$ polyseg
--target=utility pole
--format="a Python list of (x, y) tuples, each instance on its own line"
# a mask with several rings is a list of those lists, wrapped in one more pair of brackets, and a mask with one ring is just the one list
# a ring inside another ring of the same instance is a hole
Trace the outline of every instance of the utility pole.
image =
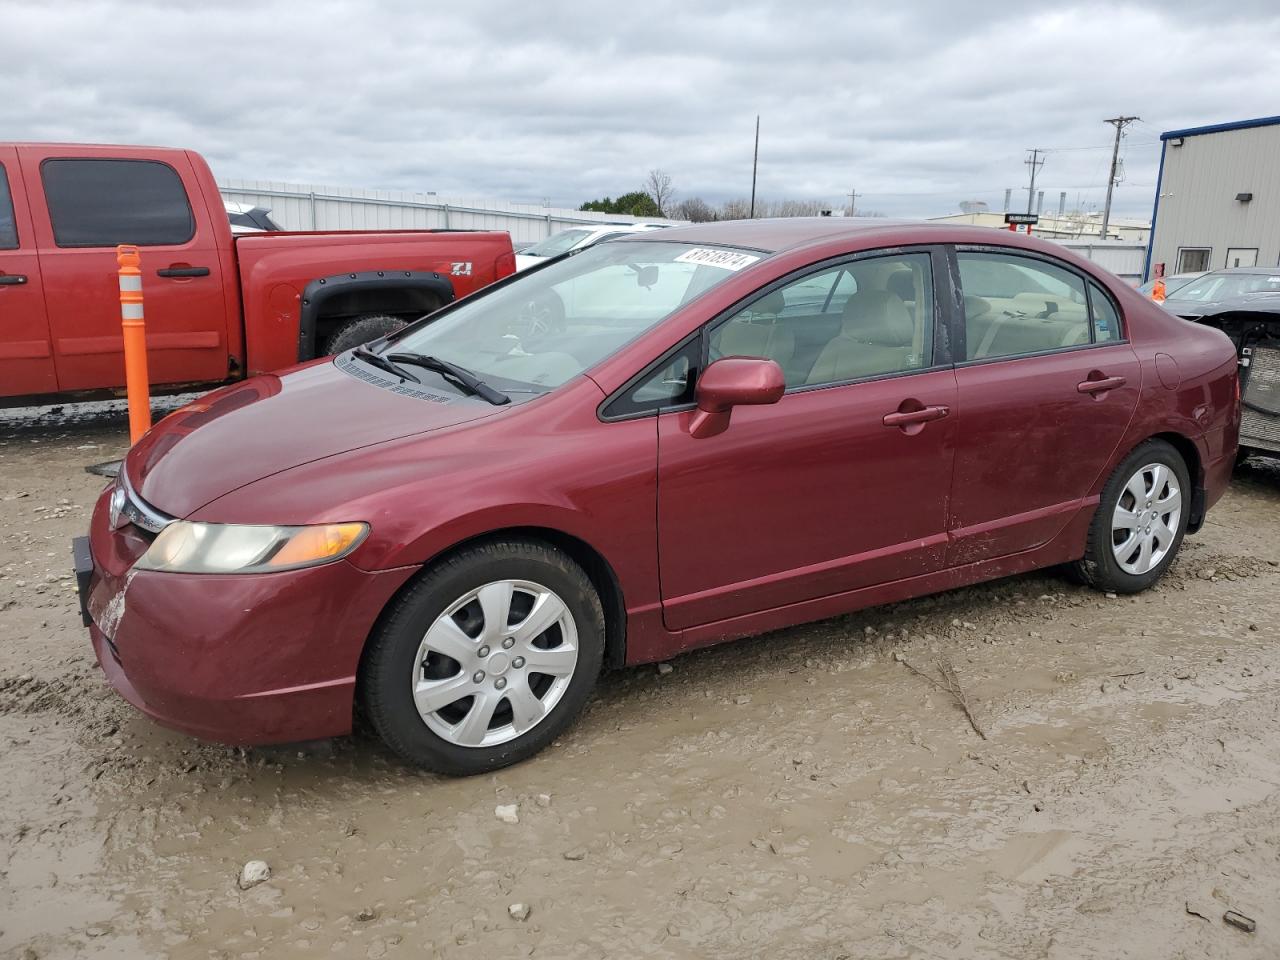
[(849, 216), (852, 217), (857, 217), (856, 204), (856, 198), (862, 195), (857, 193), (852, 187), (848, 195), (850, 199)]
[(1124, 128), (1131, 123), (1141, 119), (1135, 116), (1120, 116), (1103, 121), (1115, 127), (1115, 138), (1101, 227), (1100, 239), (1106, 240), (1111, 208), (1113, 188), (1116, 181), (1119, 147)]
[(756, 118), (755, 143), (753, 157), (753, 166), (751, 196), (749, 218), (754, 218), (755, 214), (756, 185), (757, 181), (758, 155), (760, 119), (758, 114)]
[(1035, 183), (1038, 170), (1044, 164), (1044, 158), (1040, 156), (1043, 151), (1037, 148), (1029, 150), (1030, 156), (1023, 162), (1030, 168), (1030, 180), (1028, 188), (1028, 196), (1026, 213), (1031, 215), (1035, 191)]

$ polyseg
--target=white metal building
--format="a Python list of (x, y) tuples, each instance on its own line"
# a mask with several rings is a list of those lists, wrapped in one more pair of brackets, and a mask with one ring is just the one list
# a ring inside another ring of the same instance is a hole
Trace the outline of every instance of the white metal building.
[(502, 201), (447, 199), (431, 194), (293, 184), (270, 181), (220, 180), (219, 188), (225, 200), (269, 208), (273, 220), (287, 230), (360, 230), (441, 229), (508, 230), (516, 243), (540, 240), (569, 227), (586, 224), (645, 222), (673, 224), (683, 222), (651, 217), (633, 217)]
[(1144, 277), (1151, 277), (1159, 264), (1167, 274), (1232, 267), (1280, 265), (1280, 115), (1166, 132), (1161, 135), (1162, 151), (1151, 237)]

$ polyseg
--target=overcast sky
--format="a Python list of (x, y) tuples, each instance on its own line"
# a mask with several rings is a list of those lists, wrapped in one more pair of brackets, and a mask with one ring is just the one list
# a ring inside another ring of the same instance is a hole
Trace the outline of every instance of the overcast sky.
[(651, 167), (669, 171), (680, 198), (697, 195), (713, 202), (749, 194), (754, 116), (761, 114), (759, 195), (767, 199), (816, 199), (838, 205), (856, 188), (859, 208), (920, 217), (953, 212), (962, 199), (982, 199), (1001, 210), (1005, 187), (1015, 187), (1015, 210), (1026, 205), (1026, 148), (1049, 148), (1039, 179), (1049, 209), (1066, 189), (1070, 205), (1102, 206), (1112, 128), (1101, 121), (1116, 114), (1139, 115), (1124, 145), (1125, 177), (1115, 196), (1119, 215), (1150, 215), (1162, 130), (1280, 113), (1280, 5), (1271, 0), (1210, 3), (937, 2), (621, 3), (489, 2), (251, 2), (0, 0), (0, 138), (183, 145), (205, 153), (218, 176), (402, 189), (568, 205), (637, 188)]

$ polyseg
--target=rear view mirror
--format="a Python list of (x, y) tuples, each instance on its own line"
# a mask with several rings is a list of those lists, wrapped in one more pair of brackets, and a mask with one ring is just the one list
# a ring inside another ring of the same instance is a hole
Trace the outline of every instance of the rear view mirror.
[(785, 377), (779, 365), (773, 360), (755, 357), (727, 357), (711, 363), (698, 380), (695, 393), (697, 408), (689, 423), (690, 435), (695, 438), (704, 438), (717, 435), (728, 427), (732, 408), (741, 405), (762, 405), (777, 403), (785, 391)]

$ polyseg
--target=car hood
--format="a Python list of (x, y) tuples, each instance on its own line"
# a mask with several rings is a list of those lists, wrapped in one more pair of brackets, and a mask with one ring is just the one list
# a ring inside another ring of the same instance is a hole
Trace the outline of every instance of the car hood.
[[(279, 374), (263, 375), (209, 394), (164, 418), (130, 451), (125, 464), (129, 480), (141, 499), (171, 516), (186, 517), (213, 500), (254, 481), (303, 464), (345, 452), (494, 415), (500, 409), (475, 398), (460, 396), (446, 389), (435, 390), (427, 376), (420, 390), (410, 383), (394, 390), (377, 373), (353, 364), (348, 373), (329, 358)], [(414, 394), (398, 392), (413, 387)]]
[(539, 256), (532, 256), (517, 253), (515, 257), (515, 269), (518, 272), (545, 262), (547, 258)]
[(1209, 316), (1230, 312), (1247, 312), (1280, 313), (1280, 294), (1268, 291), (1262, 291), (1208, 302), (1168, 298), (1163, 303), (1164, 308), (1182, 317), (1194, 317)]

